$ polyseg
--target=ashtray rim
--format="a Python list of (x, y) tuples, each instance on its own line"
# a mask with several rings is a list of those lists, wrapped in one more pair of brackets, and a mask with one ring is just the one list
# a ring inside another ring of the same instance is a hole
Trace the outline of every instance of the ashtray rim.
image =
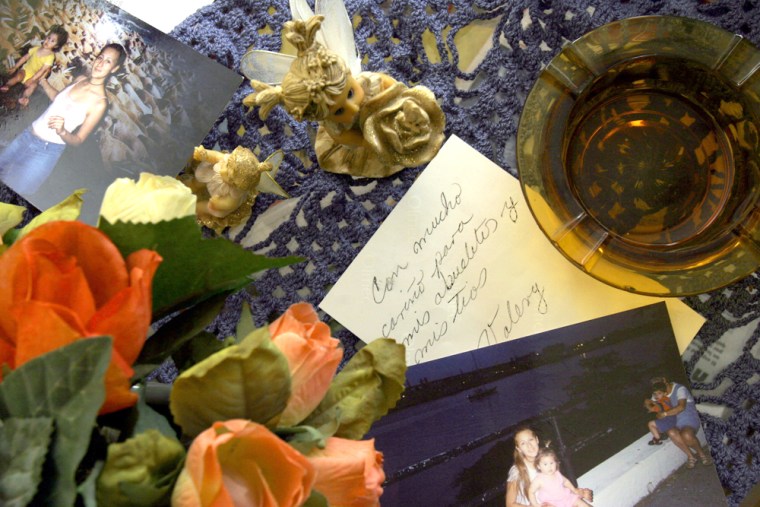
[[(581, 270), (603, 282), (621, 289), (645, 295), (678, 297), (703, 293), (721, 288), (753, 273), (760, 265), (760, 210), (758, 206), (758, 191), (756, 183), (747, 195), (751, 202), (747, 216), (747, 227), (751, 229), (729, 246), (730, 235), (738, 234), (735, 230), (722, 231), (726, 237), (721, 251), (704, 251), (703, 262), (692, 262), (688, 269), (674, 265), (672, 270), (660, 263), (649, 268), (643, 258), (636, 265), (621, 263), (600, 251), (604, 246), (604, 239), (587, 251), (577, 252), (580, 239), (574, 240), (574, 231), (585, 217), (564, 210), (566, 217), (547, 216), (558, 203), (563, 208), (569, 203), (569, 208), (580, 207), (586, 216), (590, 215), (570, 189), (560, 188), (564, 199), (544, 200), (549, 195), (541, 177), (553, 170), (545, 163), (551, 155), (546, 154), (553, 150), (566, 151), (566, 146), (546, 141), (551, 133), (554, 141), (564, 138), (553, 131), (549, 132), (546, 124), (558, 108), (568, 108), (556, 97), (547, 103), (547, 76), (579, 95), (591, 84), (590, 80), (574, 75), (573, 62), (578, 63), (579, 45), (589, 45), (607, 32), (616, 30), (635, 29), (652, 25), (663, 27), (682, 25), (695, 27), (695, 31), (704, 30), (714, 32), (731, 41), (731, 46), (723, 52), (726, 59), (740, 43), (743, 50), (750, 48), (753, 67), (747, 75), (747, 79), (760, 71), (760, 50), (751, 41), (717, 26), (697, 19), (674, 16), (651, 15), (621, 19), (595, 28), (564, 47), (541, 72), (532, 87), (520, 116), (517, 137), (517, 166), (522, 189), (531, 213), (544, 234), (567, 259)], [(616, 63), (624, 62), (630, 55), (614, 61), (617, 49), (602, 49), (600, 60), (607, 58)], [(528, 116), (536, 113), (530, 109), (541, 102), (545, 116)], [(609, 63), (595, 69), (583, 63), (596, 76), (610, 67)], [(760, 130), (760, 119), (753, 108), (752, 125)], [(670, 44), (677, 46), (675, 50), (684, 51), (683, 41), (666, 40)], [(679, 254), (663, 246), (659, 250), (665, 257)], [(596, 239), (593, 232), (588, 234), (584, 241), (591, 246)], [(653, 37), (644, 43), (661, 42), (666, 39)], [(569, 170), (563, 160), (562, 170), (565, 180)], [(550, 126), (564, 131), (568, 123)], [(563, 183), (555, 178), (554, 186), (562, 187)], [(687, 30), (685, 37), (698, 37)], [(630, 284), (639, 276), (641, 284)], [(576, 202), (568, 202), (568, 195), (572, 196)], [(721, 63), (713, 68), (723, 71)], [(595, 259), (590, 265), (588, 259)]]

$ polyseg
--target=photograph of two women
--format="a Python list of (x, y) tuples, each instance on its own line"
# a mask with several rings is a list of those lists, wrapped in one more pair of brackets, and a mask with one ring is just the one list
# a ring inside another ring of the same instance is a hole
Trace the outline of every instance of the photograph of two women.
[(176, 176), (192, 156), (193, 147), (201, 143), (242, 81), (242, 76), (137, 19), (110, 3), (98, 0), (4, 0), (0, 6), (0, 116), (0, 180), (40, 210), (50, 207), (80, 188), (89, 190), (81, 216), (84, 221), (94, 222), (102, 193), (113, 180), (120, 177), (136, 178), (141, 171)]

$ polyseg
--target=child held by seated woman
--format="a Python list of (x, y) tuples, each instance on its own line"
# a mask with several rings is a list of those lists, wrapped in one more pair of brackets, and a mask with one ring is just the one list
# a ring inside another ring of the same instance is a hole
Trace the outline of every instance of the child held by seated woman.
[(30, 98), (42, 78), (44, 78), (51, 69), (55, 61), (55, 53), (68, 41), (68, 32), (60, 25), (54, 25), (40, 45), (33, 47), (22, 57), (18, 61), (14, 67), (10, 70), (11, 76), (5, 84), (0, 87), (0, 92), (6, 93), (15, 85), (21, 82), (24, 86), (24, 91), (18, 102), (23, 106), (27, 106)]
[(556, 452), (550, 448), (542, 448), (538, 453), (534, 461), (538, 474), (531, 482), (527, 493), (532, 507), (540, 507), (545, 504), (549, 504), (555, 507), (588, 507), (587, 503), (582, 499), (581, 491), (559, 472), (559, 461)]
[[(661, 445), (663, 440), (667, 437), (667, 431), (675, 426), (677, 417), (673, 415), (660, 418), (656, 418), (648, 422), (648, 428), (653, 438), (647, 443), (650, 445)], [(651, 398), (645, 399), (644, 404), (645, 408), (652, 414), (663, 413), (673, 408), (667, 395), (660, 391), (656, 391), (652, 393)]]

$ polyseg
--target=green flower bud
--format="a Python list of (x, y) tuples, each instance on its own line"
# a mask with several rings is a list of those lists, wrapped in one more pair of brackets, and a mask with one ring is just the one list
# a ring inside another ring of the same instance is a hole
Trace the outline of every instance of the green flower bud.
[(111, 507), (145, 507), (168, 504), (174, 483), (183, 465), (185, 450), (177, 440), (167, 437), (155, 430), (148, 430), (124, 442), (109, 445), (106, 462), (97, 482), (97, 497), (98, 505), (107, 505)]

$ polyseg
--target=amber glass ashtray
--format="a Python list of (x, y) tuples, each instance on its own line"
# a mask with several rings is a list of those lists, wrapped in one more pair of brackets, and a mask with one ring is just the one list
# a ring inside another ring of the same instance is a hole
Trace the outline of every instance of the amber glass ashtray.
[(684, 296), (715, 290), (752, 273), (760, 266), (760, 140), (760, 51), (745, 39), (705, 22), (679, 17), (649, 16), (620, 20), (595, 29), (564, 48), (541, 73), (526, 100), (518, 129), (517, 156), (522, 188), (533, 215), (550, 241), (575, 265), (603, 282), (631, 292), (661, 296)]

